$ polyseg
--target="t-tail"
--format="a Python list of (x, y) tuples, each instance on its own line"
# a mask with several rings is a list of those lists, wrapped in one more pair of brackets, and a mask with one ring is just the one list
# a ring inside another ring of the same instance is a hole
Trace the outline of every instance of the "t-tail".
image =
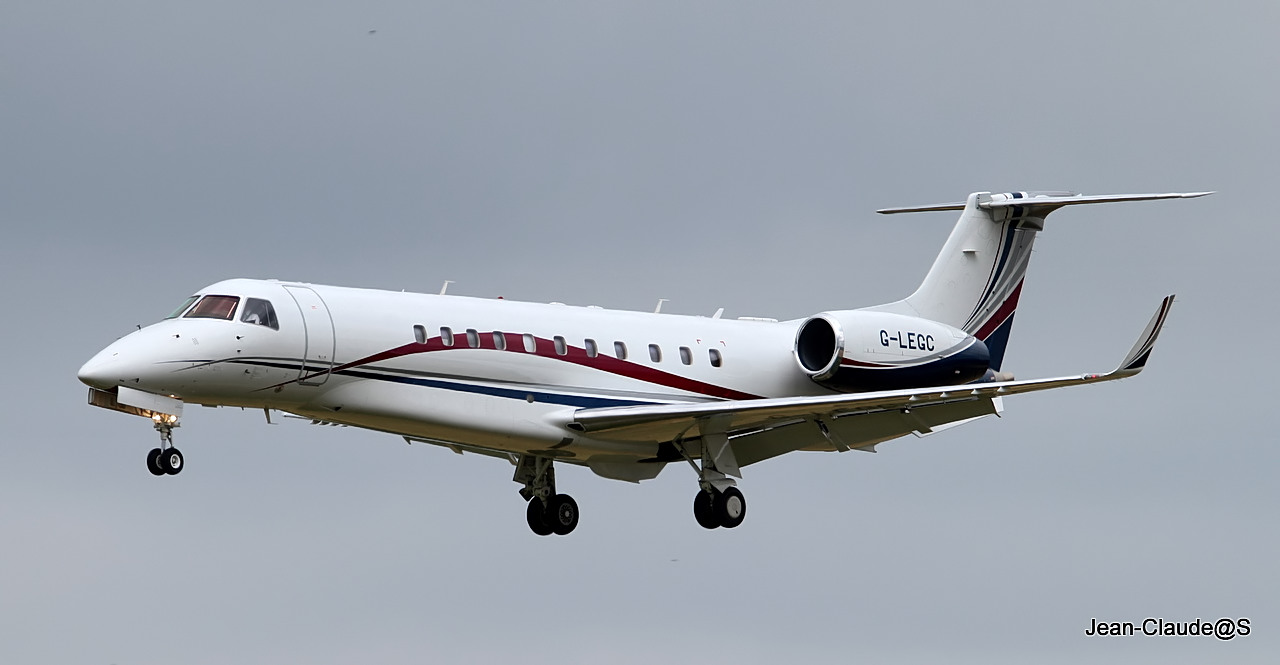
[(867, 309), (917, 316), (953, 326), (982, 340), (989, 351), (991, 369), (998, 372), (1001, 367), (1037, 232), (1043, 230), (1045, 218), (1060, 207), (1082, 204), (1200, 197), (1212, 192), (1086, 196), (1068, 192), (1020, 192), (995, 194), (981, 192), (970, 194), (965, 202), (878, 210), (883, 214), (953, 210), (962, 211), (959, 220), (919, 288), (905, 299)]

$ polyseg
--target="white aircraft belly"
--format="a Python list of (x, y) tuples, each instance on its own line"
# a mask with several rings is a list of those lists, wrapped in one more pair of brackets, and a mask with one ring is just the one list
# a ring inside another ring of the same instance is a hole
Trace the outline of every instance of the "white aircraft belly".
[(569, 421), (574, 408), (561, 405), (502, 398), (483, 394), (366, 379), (345, 380), (304, 406), (294, 407), (289, 410), (306, 417), (384, 431), (404, 436), (445, 443), (450, 442), (509, 452), (554, 451), (556, 457), (582, 461), (596, 455), (632, 459), (652, 457), (656, 451), (656, 443), (602, 441), (570, 433), (557, 423)]

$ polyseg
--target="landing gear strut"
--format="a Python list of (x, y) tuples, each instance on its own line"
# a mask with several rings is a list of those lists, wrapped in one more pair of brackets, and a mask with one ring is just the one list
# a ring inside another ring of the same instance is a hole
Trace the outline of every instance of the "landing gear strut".
[(575, 529), (579, 520), (579, 511), (575, 500), (568, 494), (556, 494), (553, 459), (525, 454), (519, 457), (513, 480), (524, 485), (519, 494), (528, 501), (526, 516), (529, 527), (536, 535), (567, 535)]
[(700, 462), (694, 460), (686, 448), (685, 442), (679, 439), (673, 442), (681, 455), (697, 473), (700, 489), (694, 498), (693, 510), (696, 522), (705, 529), (726, 528), (735, 528), (744, 521), (746, 513), (746, 503), (742, 492), (736, 488), (736, 482), (725, 473), (739, 476), (738, 464), (724, 432), (708, 422), (708, 427), (702, 432)]
[(177, 417), (157, 414), (153, 418), (155, 430), (159, 433), (161, 441), (160, 447), (152, 449), (147, 456), (147, 468), (154, 476), (175, 475), (181, 472), (184, 466), (184, 459), (182, 453), (172, 445), (172, 430), (179, 426)]

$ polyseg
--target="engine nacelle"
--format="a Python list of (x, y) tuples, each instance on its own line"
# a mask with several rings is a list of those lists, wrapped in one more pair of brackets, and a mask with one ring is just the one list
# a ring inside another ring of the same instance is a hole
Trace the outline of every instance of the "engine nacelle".
[(982, 378), (989, 368), (990, 358), (986, 345), (980, 340), (954, 327), (922, 318), (876, 311), (846, 310), (820, 313), (806, 320), (797, 331), (794, 353), (801, 369), (819, 384), (836, 390), (852, 392), (962, 384)]

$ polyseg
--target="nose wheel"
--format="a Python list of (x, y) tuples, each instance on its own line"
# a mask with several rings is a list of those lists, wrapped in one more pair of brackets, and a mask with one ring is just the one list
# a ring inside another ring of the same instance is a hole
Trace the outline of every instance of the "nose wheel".
[(171, 475), (177, 475), (184, 468), (184, 458), (181, 452), (172, 444), (172, 429), (179, 426), (176, 418), (172, 419), (155, 420), (155, 429), (159, 432), (161, 440), (161, 446), (150, 451), (147, 456), (147, 468), (154, 476)]
[(184, 459), (182, 454), (178, 449), (171, 447), (166, 449), (156, 448), (149, 452), (147, 458), (147, 468), (155, 476), (167, 475), (175, 475), (181, 472), (184, 465)]

